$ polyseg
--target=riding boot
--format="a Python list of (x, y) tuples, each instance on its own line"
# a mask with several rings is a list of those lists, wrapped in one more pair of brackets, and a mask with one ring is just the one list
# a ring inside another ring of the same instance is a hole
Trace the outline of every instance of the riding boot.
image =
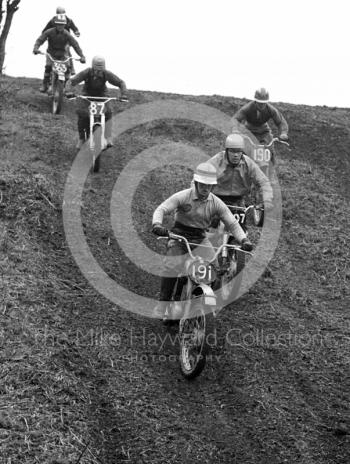
[(39, 90), (43, 93), (47, 92), (48, 88), (50, 84), (51, 68), (50, 66), (45, 66), (45, 70), (43, 80), (42, 85)]

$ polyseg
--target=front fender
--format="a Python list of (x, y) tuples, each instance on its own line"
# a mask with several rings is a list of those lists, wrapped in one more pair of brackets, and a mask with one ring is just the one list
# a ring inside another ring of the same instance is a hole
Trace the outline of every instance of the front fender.
[(198, 296), (199, 292), (199, 288), (204, 298), (204, 304), (212, 306), (216, 306), (216, 296), (213, 290), (209, 285), (205, 284), (198, 284), (195, 288), (193, 292), (194, 295)]

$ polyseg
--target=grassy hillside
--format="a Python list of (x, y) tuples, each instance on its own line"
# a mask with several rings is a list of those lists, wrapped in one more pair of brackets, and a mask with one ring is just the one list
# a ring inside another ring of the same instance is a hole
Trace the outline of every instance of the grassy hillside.
[[(283, 223), (279, 244), (268, 271), (240, 300), (224, 310), (217, 321), (217, 332), (211, 359), (201, 377), (189, 384), (180, 376), (175, 358), (176, 349), (169, 339), (164, 345), (164, 330), (158, 322), (119, 309), (94, 290), (80, 272), (66, 243), (62, 220), (62, 204), (65, 181), (75, 156), (76, 122), (73, 103), (66, 103), (63, 115), (51, 116), (47, 97), (38, 93), (39, 80), (7, 77), (0, 82), (0, 164), (0, 463), (229, 463), (347, 464), (350, 460), (350, 382), (349, 239), (350, 110), (346, 109), (279, 104), (291, 127), (292, 152), (279, 151), (278, 174), (283, 196)], [(109, 206), (114, 183), (127, 163), (140, 152), (157, 144), (173, 141), (187, 143), (212, 155), (222, 148), (224, 138), (219, 132), (185, 120), (160, 120), (128, 130), (103, 156), (100, 173), (86, 180), (82, 209), (85, 233), (94, 256), (110, 277), (140, 295), (156, 295), (160, 280), (136, 268), (122, 252), (111, 228)], [(133, 220), (143, 241), (154, 250), (159, 246), (149, 231), (152, 212), (161, 199), (188, 185), (191, 173), (180, 168), (157, 170), (140, 184), (133, 205)], [(217, 96), (198, 97), (131, 91), (128, 107), (167, 98), (204, 103), (231, 116), (244, 100)]]

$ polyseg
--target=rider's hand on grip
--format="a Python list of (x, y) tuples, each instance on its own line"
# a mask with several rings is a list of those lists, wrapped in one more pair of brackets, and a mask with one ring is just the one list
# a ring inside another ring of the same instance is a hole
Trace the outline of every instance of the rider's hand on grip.
[(243, 251), (252, 251), (253, 249), (253, 245), (249, 240), (248, 238), (244, 238), (241, 243), (241, 247)]
[(289, 138), (287, 134), (283, 133), (281, 135), (280, 133), (279, 139), (284, 142), (288, 142)]
[(119, 100), (121, 102), (129, 102), (129, 99), (126, 97), (120, 97)]
[(76, 37), (80, 37), (80, 32), (78, 31), (76, 31), (75, 34)]
[(154, 224), (152, 227), (152, 232), (156, 235), (165, 237), (169, 236), (169, 232), (167, 228), (164, 227), (160, 224)]
[(84, 56), (80, 58), (80, 62), (84, 64), (85, 62), (86, 64), (86, 59)]
[(36, 55), (40, 53), (39, 50), (35, 49), (33, 51), (34, 56), (35, 55)]

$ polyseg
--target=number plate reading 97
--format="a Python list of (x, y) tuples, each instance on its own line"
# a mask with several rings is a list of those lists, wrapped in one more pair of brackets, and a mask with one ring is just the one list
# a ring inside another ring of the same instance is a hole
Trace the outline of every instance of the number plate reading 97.
[(264, 147), (259, 147), (254, 149), (254, 153), (253, 158), (254, 156), (254, 161), (259, 162), (263, 162), (267, 163), (270, 162), (271, 157), (271, 153), (269, 149)]
[(209, 284), (215, 281), (216, 277), (216, 272), (215, 268), (212, 264), (208, 263), (199, 262), (195, 262), (190, 266), (189, 273), (190, 276), (195, 282), (200, 283)]

